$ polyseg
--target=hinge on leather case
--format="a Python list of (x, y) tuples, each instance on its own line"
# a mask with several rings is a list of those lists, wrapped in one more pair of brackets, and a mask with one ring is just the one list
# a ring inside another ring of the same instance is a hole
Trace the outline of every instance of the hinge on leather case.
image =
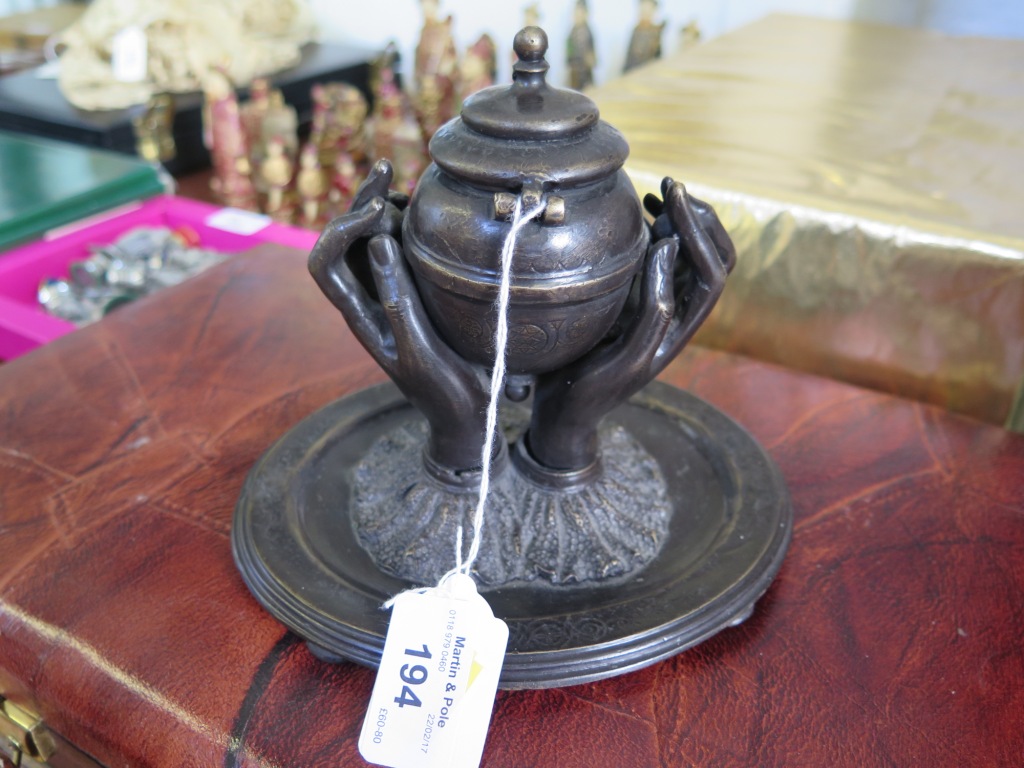
[(16, 768), (103, 768), (98, 762), (46, 726), (38, 715), (23, 706), (15, 704), (0, 693), (0, 765), (6, 768), (12, 764)]
[(0, 754), (16, 768), (36, 768), (48, 766), (48, 761), (56, 751), (56, 741), (38, 716), (0, 696)]

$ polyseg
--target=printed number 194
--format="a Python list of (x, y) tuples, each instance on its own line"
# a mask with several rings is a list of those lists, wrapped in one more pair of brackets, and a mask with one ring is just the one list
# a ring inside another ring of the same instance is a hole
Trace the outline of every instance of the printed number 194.
[[(404, 664), (400, 670), (400, 678), (405, 684), (402, 688), (401, 695), (394, 698), (395, 702), (402, 708), (407, 705), (421, 707), (421, 701), (414, 692), (411, 686), (420, 685), (427, 679), (428, 673), (425, 666), (418, 664)], [(429, 659), (433, 657), (424, 643), (421, 650), (405, 649), (405, 655), (424, 659)]]

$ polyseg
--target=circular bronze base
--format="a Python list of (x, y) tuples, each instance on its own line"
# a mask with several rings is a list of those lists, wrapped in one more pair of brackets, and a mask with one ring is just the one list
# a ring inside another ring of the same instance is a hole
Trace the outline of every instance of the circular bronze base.
[[(678, 653), (747, 618), (779, 569), (791, 536), (792, 513), (786, 488), (772, 460), (749, 434), (712, 406), (687, 393), (656, 382), (607, 417), (627, 430), (658, 462), (675, 506), (668, 537), (659, 555), (641, 572), (612, 580), (571, 585), (519, 582), (481, 590), (496, 615), (509, 623), (510, 637), (501, 679), (502, 688), (543, 688), (585, 683), (637, 669)], [(347, 514), (354, 467), (379, 436), (404, 422), (421, 418), (392, 384), (383, 384), (337, 401), (312, 414), (277, 441), (251, 470), (236, 508), (232, 536), (234, 558), (249, 588), (266, 609), (306, 641), (319, 657), (331, 660), (348, 659), (374, 668), (379, 664), (390, 613), (380, 608), (388, 598), (412, 585), (381, 573), (358, 544)]]

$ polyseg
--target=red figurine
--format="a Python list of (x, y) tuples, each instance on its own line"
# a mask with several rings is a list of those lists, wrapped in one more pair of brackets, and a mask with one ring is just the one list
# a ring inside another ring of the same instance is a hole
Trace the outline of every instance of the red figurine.
[(468, 48), (462, 62), (462, 95), (464, 99), (477, 91), (490, 86), (495, 83), (497, 62), (496, 55), (496, 47), (492, 38), (484, 33), (473, 45)]
[(361, 180), (355, 163), (351, 155), (345, 152), (339, 152), (335, 161), (328, 197), (328, 209), (329, 217), (334, 217), (347, 212)]
[(210, 186), (226, 205), (251, 210), (258, 210), (256, 193), (251, 178), (251, 168), (246, 138), (243, 129), (236, 94), (225, 74), (219, 70), (211, 70), (205, 80), (205, 98), (210, 120), (211, 157), (214, 173)]
[(456, 99), (458, 70), (458, 60), (452, 30), (452, 19), (450, 15), (443, 20), (438, 17), (438, 0), (420, 0), (425, 20), (415, 54), (415, 99), (417, 116), (422, 115), (421, 122), (425, 140), (429, 141), (435, 129), (454, 117), (457, 105)]
[(296, 189), (301, 205), (300, 223), (304, 226), (312, 228), (322, 227), (325, 210), (324, 204), (327, 194), (327, 187), (317, 148), (313, 143), (307, 143), (303, 148), (300, 154), (300, 167), (296, 177)]

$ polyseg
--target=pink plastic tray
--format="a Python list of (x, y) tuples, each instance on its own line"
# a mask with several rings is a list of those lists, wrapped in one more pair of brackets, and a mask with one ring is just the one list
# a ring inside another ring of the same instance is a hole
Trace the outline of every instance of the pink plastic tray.
[(0, 359), (9, 360), (76, 329), (71, 323), (50, 316), (38, 306), (36, 295), (40, 281), (47, 277), (67, 277), (70, 262), (88, 256), (90, 245), (110, 243), (123, 233), (136, 226), (189, 226), (197, 232), (203, 245), (227, 253), (240, 252), (268, 242), (309, 251), (318, 237), (317, 232), (271, 223), (251, 234), (241, 234), (208, 224), (209, 217), (224, 210), (204, 203), (172, 196), (159, 196), (143, 202), (123, 207), (48, 233), (42, 240), (0, 254)]

